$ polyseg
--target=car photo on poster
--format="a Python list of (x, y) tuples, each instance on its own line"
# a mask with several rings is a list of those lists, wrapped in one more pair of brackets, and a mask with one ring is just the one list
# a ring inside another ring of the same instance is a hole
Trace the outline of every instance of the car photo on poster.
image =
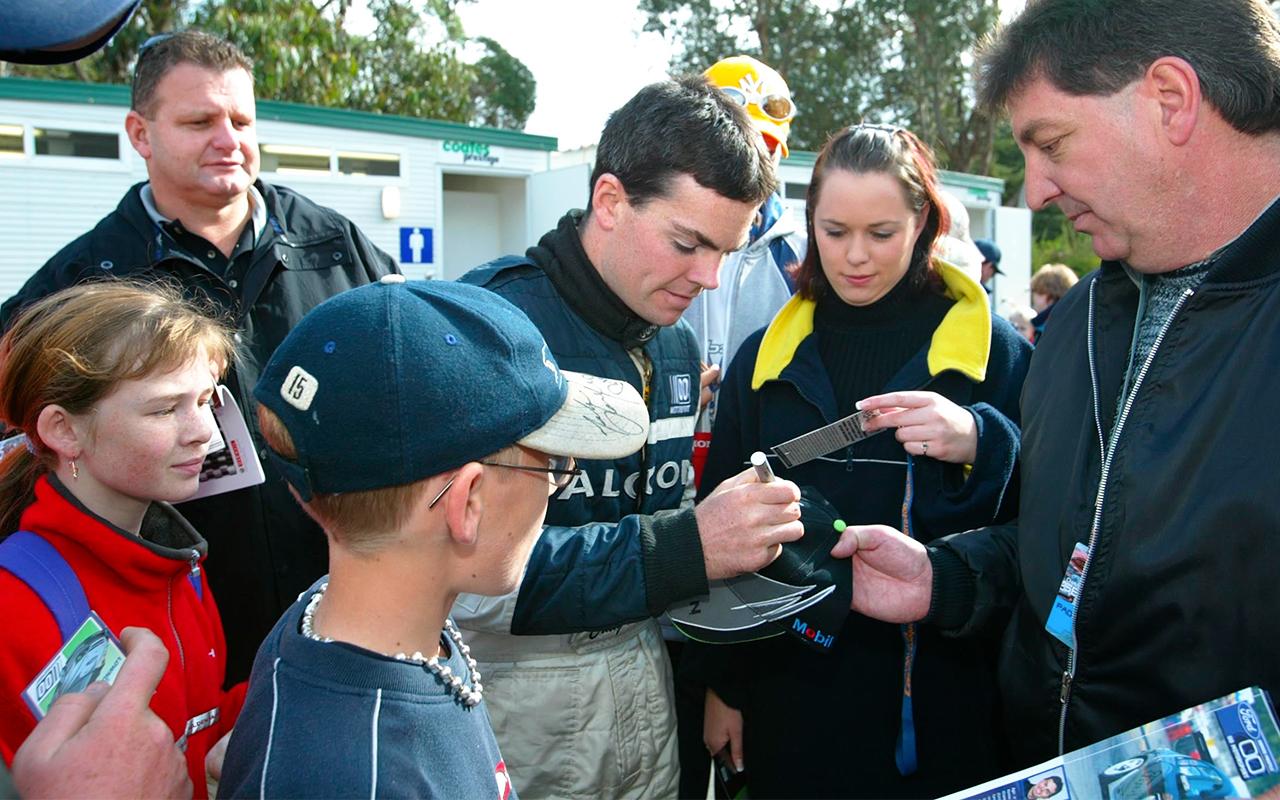
[(1181, 800), (1185, 798), (1227, 798), (1236, 794), (1230, 780), (1211, 761), (1194, 758), (1172, 750), (1161, 748), (1144, 752), (1138, 755), (1113, 763), (1098, 774), (1102, 797), (1112, 800), (1142, 800), (1148, 798)]

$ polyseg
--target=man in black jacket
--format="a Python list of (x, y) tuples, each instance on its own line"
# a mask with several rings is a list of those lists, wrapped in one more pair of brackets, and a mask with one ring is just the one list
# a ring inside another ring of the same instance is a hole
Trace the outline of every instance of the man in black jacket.
[(1274, 409), (1280, 330), (1280, 28), (1263, 0), (1037, 0), (1002, 32), (982, 58), (980, 96), (989, 108), (1007, 108), (1026, 163), (1026, 196), (1033, 209), (1055, 203), (1091, 241), (1104, 265), (1065, 296), (1038, 347), (1024, 388), (1020, 519), (1016, 525), (957, 534), (937, 548), (926, 548), (884, 527), (851, 528), (835, 552), (854, 555), (855, 610), (889, 621), (927, 620), (959, 636), (1007, 623), (999, 670), (1005, 710), (1022, 761), (1029, 764), (1250, 685), (1280, 691), (1279, 548), (1280, 514), (1275, 466), (1280, 440)]
[[(332, 295), (399, 270), (393, 260), (373, 245), (351, 221), (291, 190), (260, 181), (251, 61), (232, 44), (207, 34), (189, 31), (154, 37), (141, 47), (133, 85), (132, 107), (124, 122), (131, 143), (147, 164), (149, 181), (132, 187), (113, 212), (50, 259), (0, 310), (0, 321), (6, 329), (23, 306), (76, 282), (108, 276), (162, 278), (179, 282), (188, 293), (208, 300), (237, 324), (243, 354), (226, 379), (253, 430), (257, 426), (250, 390), (277, 344), (306, 312)], [(266, 484), (184, 504), (182, 513), (215, 543), (209, 558), (211, 583), (218, 599), (228, 642), (227, 678), (234, 683), (247, 677), (259, 642), (298, 594), (326, 571), (327, 546), (322, 532), (303, 512), (269, 464)]]

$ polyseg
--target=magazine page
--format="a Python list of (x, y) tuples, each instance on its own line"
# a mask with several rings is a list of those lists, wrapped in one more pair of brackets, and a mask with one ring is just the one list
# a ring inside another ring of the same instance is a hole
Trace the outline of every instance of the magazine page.
[(1280, 751), (1280, 735), (1274, 711), (1266, 692), (1254, 687), (1193, 707), (1039, 765), (949, 796), (974, 800), (1023, 800), (1027, 798), (1053, 798), (1057, 800), (1133, 800), (1177, 798), (1257, 797), (1280, 785), (1280, 771), (1274, 754)]

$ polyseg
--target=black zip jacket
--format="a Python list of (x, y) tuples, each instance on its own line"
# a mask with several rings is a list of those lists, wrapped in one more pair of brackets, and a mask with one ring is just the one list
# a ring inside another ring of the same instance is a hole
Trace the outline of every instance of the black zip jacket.
[[(1127, 412), (1117, 413), (1117, 398), (1126, 373), (1140, 292), (1119, 263), (1106, 263), (1055, 305), (1054, 322), (1038, 345), (1023, 392), (1020, 517), (1016, 525), (958, 534), (932, 553), (935, 575), (932, 621), (961, 634), (984, 626), (999, 609), (1014, 609), (1004, 638), (999, 676), (1010, 733), (1021, 761), (1028, 765), (1249, 685), (1280, 690), (1280, 491), (1280, 425), (1275, 424), (1280, 347), (1280, 203), (1275, 203), (1219, 254), (1200, 287), (1184, 295), (1145, 364), (1135, 365), (1133, 379), (1140, 381)], [(1045, 631), (1045, 622), (1074, 545), (1094, 540), (1077, 609), (1074, 653)]]
[[(223, 381), (232, 389), (262, 452), (251, 392), (261, 367), (290, 330), (310, 310), (331, 296), (399, 270), (394, 260), (371, 243), (353, 222), (289, 189), (259, 182), (255, 184), (265, 201), (268, 220), (250, 258), (235, 261), (225, 275), (218, 275), (185, 250), (149, 216), (140, 198), (141, 183), (131, 187), (114, 211), (50, 259), (0, 309), (0, 323), (6, 330), (21, 308), (51, 293), (80, 282), (112, 276), (175, 279), (191, 297), (207, 298), (236, 324), (241, 357)], [(228, 646), (227, 683), (247, 679), (258, 645), (297, 596), (327, 571), (327, 544), (323, 532), (302, 510), (263, 455), (266, 484), (180, 505), (180, 511), (212, 544), (207, 566), (224, 624)]]

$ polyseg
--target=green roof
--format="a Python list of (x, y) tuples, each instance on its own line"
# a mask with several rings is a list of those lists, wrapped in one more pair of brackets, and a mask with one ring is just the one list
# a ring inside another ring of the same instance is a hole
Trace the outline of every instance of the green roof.
[[(258, 100), (257, 105), (258, 119), (441, 140), (459, 140), (531, 150), (554, 151), (558, 144), (556, 137), (539, 136), (501, 129), (465, 125), (457, 123), (343, 109), (327, 108), (270, 100)], [(130, 87), (122, 85), (98, 84), (13, 77), (2, 77), (0, 81), (0, 99), (128, 107), (130, 101)]]
[[(948, 186), (964, 188), (977, 197), (986, 197), (987, 192), (992, 192), (997, 200), (1002, 196), (1005, 182), (1001, 179), (992, 177), (946, 170), (939, 170), (939, 179)], [(803, 167), (813, 168), (818, 154), (812, 151), (792, 150), (785, 163)]]

